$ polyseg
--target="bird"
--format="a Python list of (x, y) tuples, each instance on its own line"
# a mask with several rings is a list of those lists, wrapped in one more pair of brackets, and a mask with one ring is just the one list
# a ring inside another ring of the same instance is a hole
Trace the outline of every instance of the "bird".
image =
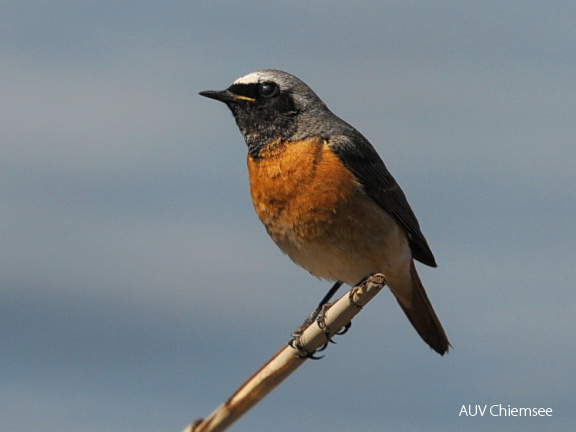
[(277, 246), (297, 264), (318, 278), (335, 282), (332, 293), (343, 283), (353, 286), (375, 273), (384, 273), (387, 285), (408, 319), (422, 339), (437, 353), (444, 355), (451, 346), (420, 279), (414, 261), (437, 268), (435, 258), (421, 230), (417, 219), (400, 187), (371, 143), (356, 129), (333, 113), (309, 86), (294, 75), (276, 69), (265, 69), (250, 73), (236, 80), (226, 90), (206, 90), (198, 94), (225, 103), (230, 110), (247, 146), (247, 163), (250, 193), (256, 214)]

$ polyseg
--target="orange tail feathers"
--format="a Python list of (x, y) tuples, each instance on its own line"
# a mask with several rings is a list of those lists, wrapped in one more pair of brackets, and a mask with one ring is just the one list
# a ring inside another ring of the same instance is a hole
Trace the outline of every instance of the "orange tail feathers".
[(449, 350), (450, 344), (443, 328), (430, 302), (418, 275), (413, 261), (412, 262), (410, 271), (412, 282), (412, 291), (411, 306), (405, 305), (397, 298), (398, 302), (409, 320), (417, 332), (430, 347), (441, 355), (443, 355)]

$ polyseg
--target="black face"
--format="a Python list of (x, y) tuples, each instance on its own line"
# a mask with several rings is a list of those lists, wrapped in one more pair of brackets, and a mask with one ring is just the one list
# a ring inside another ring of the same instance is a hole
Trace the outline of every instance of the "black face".
[(331, 113), (324, 104), (308, 86), (297, 78), (282, 71), (268, 69), (255, 72), (239, 79), (227, 89), (222, 91), (206, 91), (199, 93), (203, 96), (217, 100), (226, 104), (232, 112), (248, 146), (249, 152), (253, 157), (257, 157), (262, 149), (280, 139), (286, 141), (296, 141), (315, 135), (327, 135), (326, 125), (333, 126), (336, 118)]
[(249, 148), (249, 152), (256, 158), (261, 149), (277, 139), (290, 139), (296, 126), (295, 118), (299, 112), (289, 91), (282, 92), (278, 84), (272, 81), (266, 81), (260, 83), (234, 84), (224, 91), (203, 95), (223, 101), (230, 108)]
[(242, 96), (253, 99), (255, 101), (238, 100), (233, 103), (240, 103), (246, 109), (261, 113), (267, 120), (271, 121), (271, 116), (280, 115), (294, 115), (298, 113), (290, 93), (280, 91), (280, 87), (273, 81), (265, 81), (267, 82), (248, 84), (234, 84), (227, 89), (232, 95)]

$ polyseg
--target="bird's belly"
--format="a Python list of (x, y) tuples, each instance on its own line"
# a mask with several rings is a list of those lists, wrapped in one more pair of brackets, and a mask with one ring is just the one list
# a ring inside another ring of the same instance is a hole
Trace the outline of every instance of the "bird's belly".
[(359, 194), (350, 199), (347, 206), (342, 206), (330, 221), (311, 221), (310, 225), (315, 232), (315, 236), (301, 235), (297, 232), (291, 231), (279, 236), (271, 235), (278, 246), (295, 262), (317, 277), (333, 280), (339, 280), (353, 285), (365, 277), (377, 272), (385, 273), (387, 277), (394, 278), (398, 272), (407, 273), (411, 255), (405, 234), (393, 219), (365, 195)]
[(393, 218), (365, 194), (355, 177), (343, 166), (338, 158), (327, 145), (319, 140), (307, 140), (282, 144), (271, 149), (258, 160), (248, 159), (251, 195), (256, 212), (274, 242), (295, 262), (317, 277), (345, 282), (352, 285), (372, 273), (382, 272), (393, 277), (392, 272), (408, 271), (411, 255), (406, 235)]

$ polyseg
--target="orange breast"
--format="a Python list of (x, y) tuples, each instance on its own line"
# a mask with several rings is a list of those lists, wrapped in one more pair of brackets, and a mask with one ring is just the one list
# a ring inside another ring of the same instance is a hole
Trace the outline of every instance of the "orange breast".
[(356, 178), (348, 171), (323, 140), (317, 138), (293, 142), (276, 141), (262, 151), (257, 159), (248, 156), (248, 165), (251, 195), (256, 213), (277, 245), (297, 263), (318, 277), (354, 284), (364, 277), (376, 272), (384, 272), (391, 281), (397, 272), (406, 272), (411, 261), (411, 255), (406, 235), (394, 219), (365, 194)]
[(359, 188), (357, 180), (342, 164), (326, 143), (319, 138), (314, 138), (295, 142), (286, 142), (276, 141), (262, 151), (257, 160), (248, 155), (248, 167), (250, 183), (250, 191), (256, 213), (265, 226), (270, 236), (280, 245), (286, 241), (298, 242), (302, 240), (312, 242), (327, 234), (335, 217)]

